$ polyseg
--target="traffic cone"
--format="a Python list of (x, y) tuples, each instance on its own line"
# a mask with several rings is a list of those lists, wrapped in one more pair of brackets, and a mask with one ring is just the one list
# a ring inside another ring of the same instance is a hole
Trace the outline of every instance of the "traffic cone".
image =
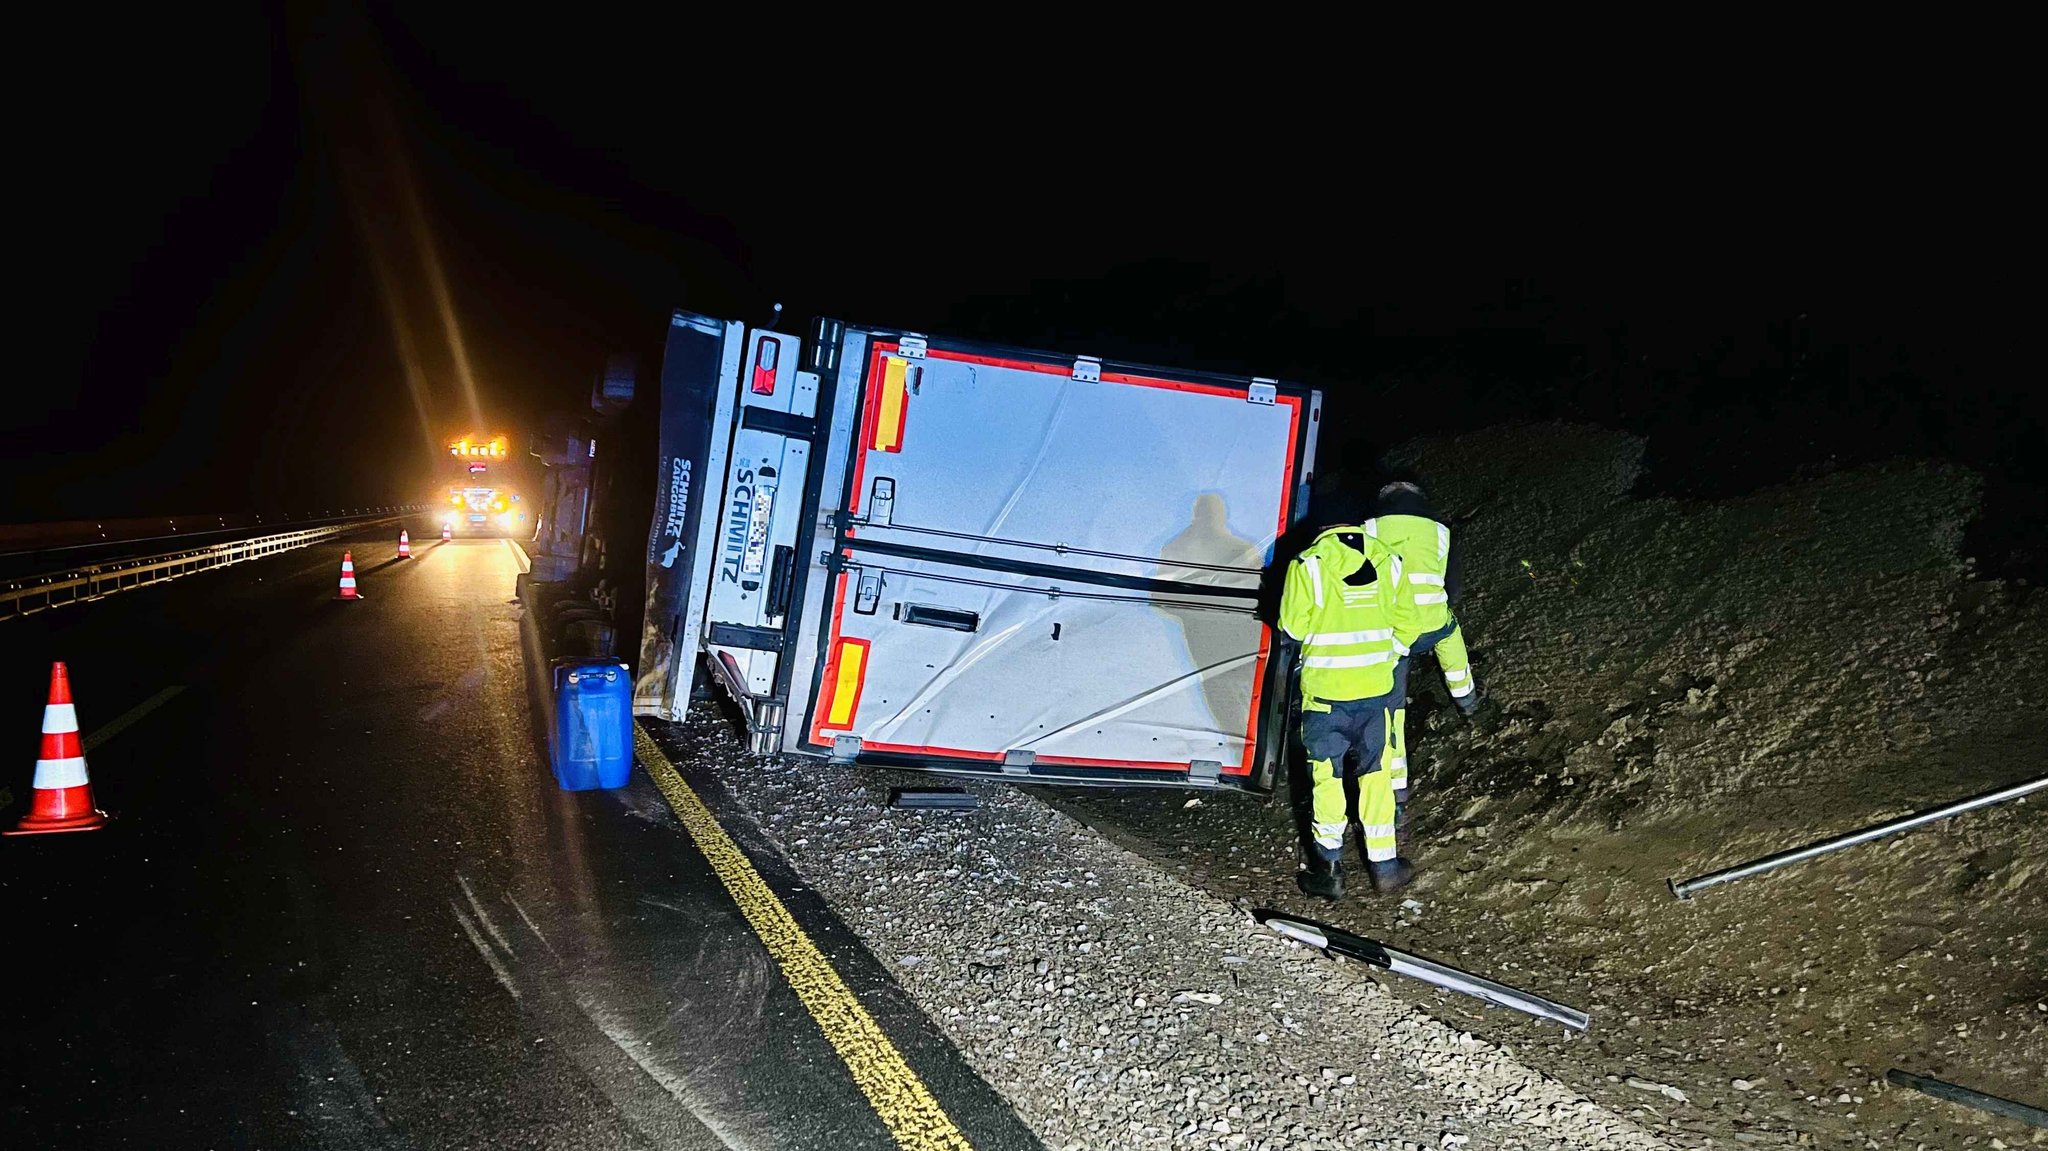
[(108, 822), (107, 814), (97, 809), (90, 785), (65, 663), (54, 662), (48, 700), (43, 721), (41, 747), (35, 770), (31, 808), (17, 827), (0, 834), (19, 835), (102, 829)]
[(342, 563), (337, 600), (354, 602), (363, 599), (357, 594), (352, 554), (346, 551)]
[(408, 532), (402, 528), (398, 546), (398, 559), (411, 558)]
[(441, 540), (443, 543), (452, 541), (452, 525), (444, 523), (441, 532)]

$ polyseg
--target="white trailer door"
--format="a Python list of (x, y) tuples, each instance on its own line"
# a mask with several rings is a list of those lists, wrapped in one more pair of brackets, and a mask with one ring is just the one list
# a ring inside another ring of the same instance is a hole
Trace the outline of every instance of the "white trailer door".
[(1285, 685), (1275, 692), (1272, 637), (1254, 613), (1263, 572), (1290, 521), (1312, 448), (1317, 397), (1305, 389), (871, 334), (839, 366), (842, 421), (850, 428), (839, 493), (821, 504), (823, 607), (811, 684), (792, 685), (797, 749), (905, 766), (1000, 771), (1042, 778), (1267, 787), (1275, 750), (1265, 747)]

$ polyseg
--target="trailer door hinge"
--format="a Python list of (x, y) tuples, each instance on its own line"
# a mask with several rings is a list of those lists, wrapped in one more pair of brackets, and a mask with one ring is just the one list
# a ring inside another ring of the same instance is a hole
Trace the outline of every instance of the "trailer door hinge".
[(1094, 357), (1081, 357), (1076, 359), (1072, 368), (1071, 377), (1074, 381), (1085, 382), (1099, 382), (1101, 377), (1101, 361)]
[(1275, 405), (1277, 397), (1277, 380), (1254, 378), (1250, 385), (1247, 396), (1248, 402), (1266, 406)]
[(839, 734), (834, 736), (830, 762), (837, 763), (852, 763), (860, 753), (863, 741), (860, 736), (849, 734)]
[(1002, 772), (1007, 775), (1030, 775), (1036, 752), (1019, 749), (1006, 751), (1002, 763)]
[(1194, 760), (1189, 764), (1188, 775), (1190, 782), (1215, 783), (1220, 780), (1221, 761), (1205, 760)]
[(898, 340), (897, 354), (907, 359), (925, 359), (928, 352), (928, 343), (926, 337), (912, 333), (903, 333)]

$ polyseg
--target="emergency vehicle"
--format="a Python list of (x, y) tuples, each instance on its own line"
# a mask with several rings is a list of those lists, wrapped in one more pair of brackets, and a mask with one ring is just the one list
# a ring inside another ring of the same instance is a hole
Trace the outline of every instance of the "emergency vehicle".
[(448, 441), (450, 479), (442, 497), (442, 524), (457, 535), (517, 537), (530, 534), (532, 527), (519, 494), (508, 485), (511, 452), (507, 435), (479, 435), (471, 433)]

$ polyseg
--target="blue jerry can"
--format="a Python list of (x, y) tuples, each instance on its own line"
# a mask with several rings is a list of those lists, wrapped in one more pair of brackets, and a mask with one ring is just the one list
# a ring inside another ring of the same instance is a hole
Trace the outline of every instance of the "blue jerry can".
[(627, 783), (633, 759), (633, 741), (631, 703), (632, 682), (627, 666), (614, 661), (570, 660), (554, 664), (555, 727), (550, 740), (552, 767), (560, 787), (567, 790), (622, 787)]

